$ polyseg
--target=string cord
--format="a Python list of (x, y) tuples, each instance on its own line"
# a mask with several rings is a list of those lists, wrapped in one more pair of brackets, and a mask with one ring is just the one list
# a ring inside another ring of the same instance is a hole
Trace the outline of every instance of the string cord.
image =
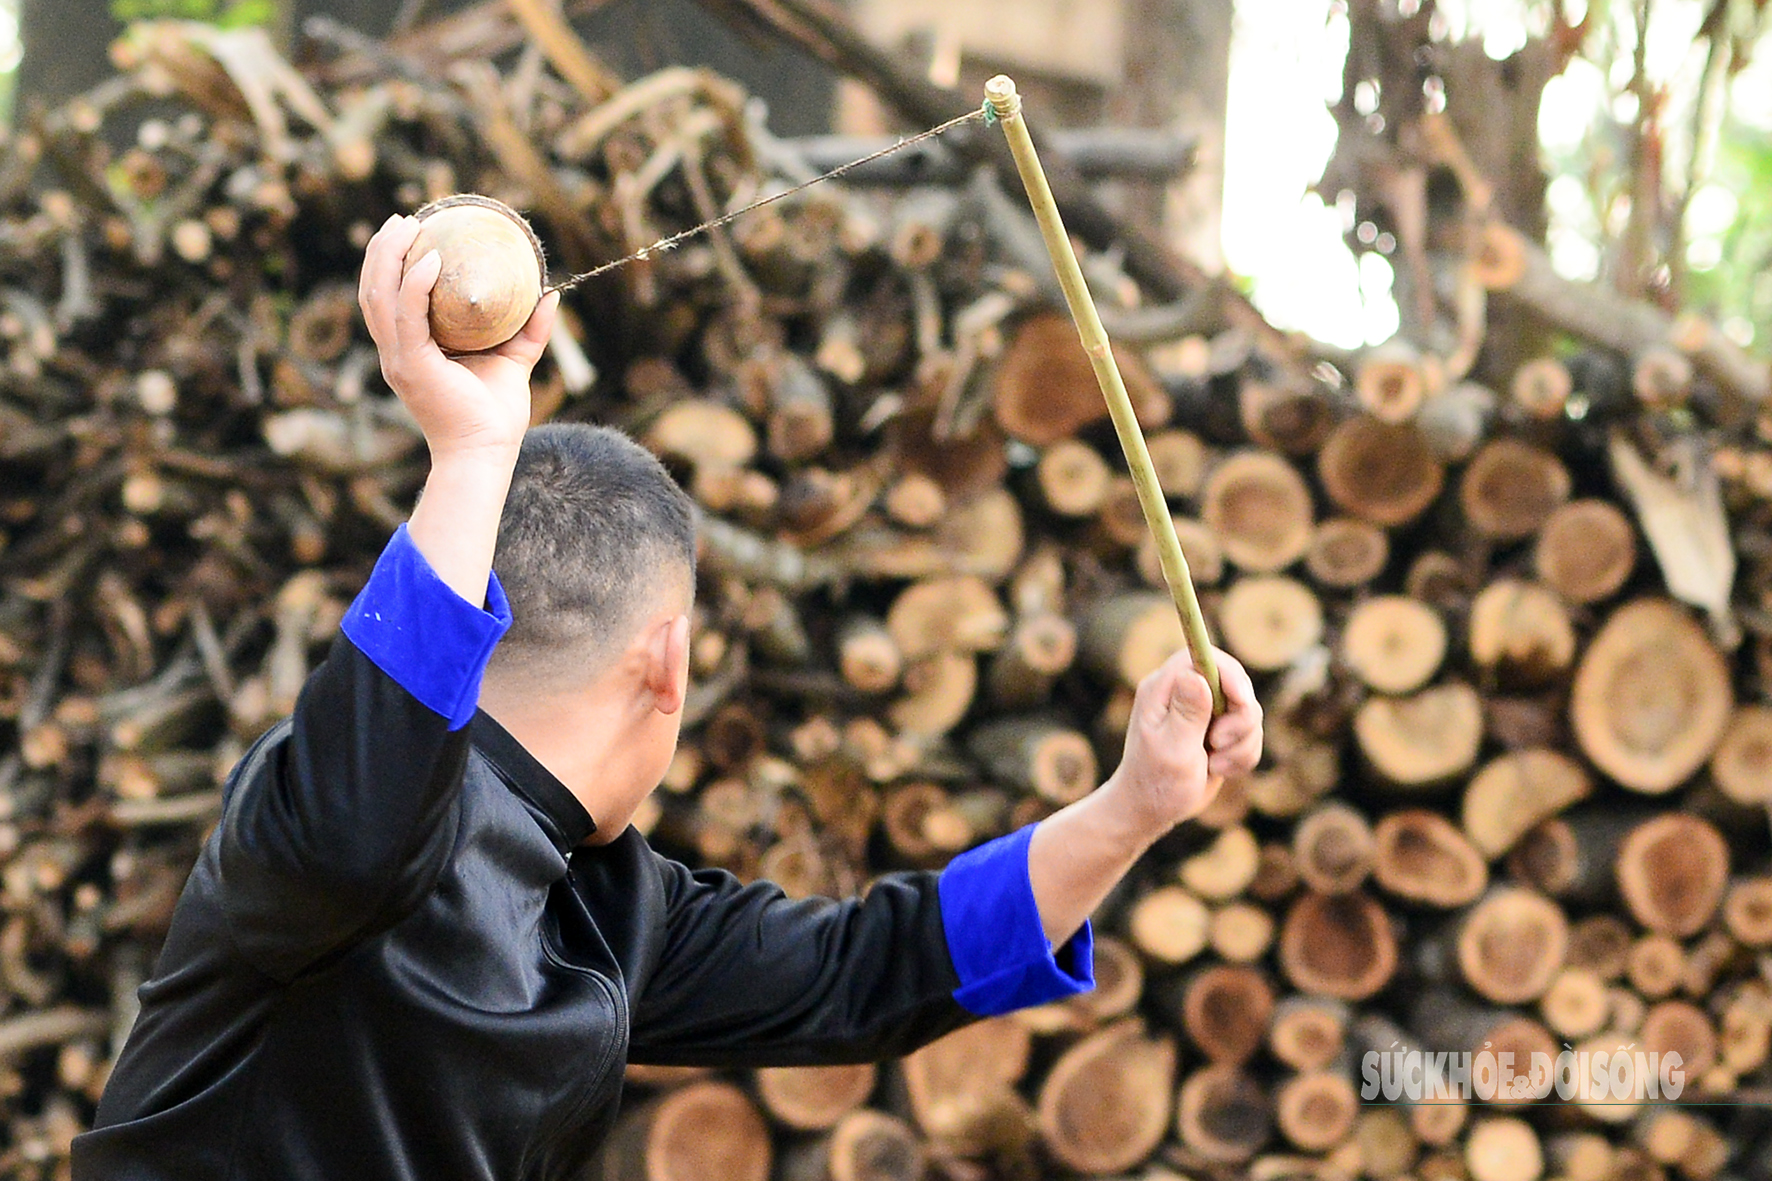
[(595, 277), (634, 261), (644, 260), (654, 254), (669, 250), (682, 241), (731, 222), (747, 213), (797, 194), (813, 186), (838, 177), (854, 169), (942, 134), (956, 127), (976, 119), (994, 123), (993, 113), (988, 104), (980, 109), (974, 110), (860, 158), (846, 163), (813, 178), (643, 247), (627, 255), (550, 285), (547, 290), (565, 292)]

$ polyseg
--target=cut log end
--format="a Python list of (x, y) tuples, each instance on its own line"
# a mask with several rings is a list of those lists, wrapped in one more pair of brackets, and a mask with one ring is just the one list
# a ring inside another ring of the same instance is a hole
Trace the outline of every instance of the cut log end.
[(756, 1077), (758, 1095), (770, 1115), (788, 1127), (804, 1131), (824, 1130), (835, 1126), (842, 1117), (865, 1103), (874, 1089), (877, 1071), (872, 1063), (828, 1067), (793, 1067), (760, 1069)]
[(1460, 486), (1460, 502), (1466, 519), (1481, 536), (1500, 541), (1518, 540), (1536, 534), (1554, 510), (1568, 500), (1572, 485), (1568, 471), (1555, 454), (1513, 438), (1497, 438), (1480, 449), (1467, 465)]
[(1397, 966), (1397, 942), (1387, 914), (1377, 902), (1361, 892), (1335, 896), (1306, 894), (1292, 905), (1282, 927), (1279, 958), (1288, 978), (1298, 989), (1344, 1000), (1362, 1000), (1376, 993), (1391, 977)]
[(1267, 452), (1241, 452), (1225, 460), (1208, 477), (1201, 495), (1201, 519), (1215, 533), (1228, 560), (1253, 573), (1275, 573), (1306, 555), (1313, 534), (1312, 505), (1309, 490), (1295, 468), (1280, 457)]
[(1088, 1174), (1111, 1173), (1131, 1167), (1155, 1151), (1168, 1125), (1176, 1062), (1175, 1046), (1168, 1040), (1147, 1038), (1139, 1022), (1130, 1020), (1100, 1031), (1073, 1046), (1058, 1059), (1041, 1090), (1037, 1110), (1043, 1139), (1054, 1156), (1066, 1166)]
[(1727, 662), (1683, 608), (1667, 600), (1647, 599), (1629, 603), (1614, 612), (1586, 649), (1574, 681), (1570, 710), (1573, 729), (1583, 750), (1595, 764), (1625, 788), (1649, 794), (1665, 793), (1686, 780), (1713, 753), (1733, 713), (1733, 695)]
[(1707, 924), (1722, 901), (1729, 877), (1729, 853), (1726, 843), (1714, 827), (1699, 818), (1681, 813), (1666, 813), (1650, 819), (1631, 831), (1620, 846), (1616, 868), (1619, 890), (1633, 916), (1648, 930), (1682, 938), (1695, 934)]
[(1557, 1035), (1567, 1038), (1583, 1038), (1599, 1032), (1604, 1026), (1610, 1011), (1605, 981), (1595, 971), (1579, 968), (1565, 968), (1559, 971), (1539, 1001), (1540, 1011), (1546, 1023)]
[(1244, 1062), (1254, 1055), (1262, 1044), (1276, 1000), (1265, 975), (1247, 966), (1217, 965), (1207, 968), (1189, 982), (1183, 994), (1182, 1020), (1187, 1034), (1206, 1057), (1215, 1062)]
[(1447, 629), (1438, 613), (1418, 600), (1400, 595), (1383, 595), (1361, 601), (1349, 616), (1341, 640), (1341, 657), (1362, 681), (1379, 693), (1400, 694), (1411, 692), (1426, 684), (1439, 668), (1447, 649)]
[(1543, 1174), (1544, 1164), (1542, 1149), (1537, 1132), (1525, 1120), (1509, 1117), (1490, 1117), (1478, 1121), (1471, 1129), (1465, 1146), (1464, 1157), (1472, 1181), (1539, 1181)]
[(1347, 1139), (1352, 1133), (1359, 1111), (1358, 1096), (1349, 1080), (1342, 1075), (1325, 1071), (1313, 1071), (1297, 1075), (1283, 1083), (1275, 1098), (1276, 1122), (1283, 1136), (1301, 1150), (1315, 1153), (1326, 1152)]
[(1421, 432), (1411, 425), (1387, 424), (1367, 416), (1344, 421), (1330, 436), (1318, 456), (1319, 474), (1330, 499), (1344, 511), (1384, 528), (1411, 522), (1436, 500), (1444, 484), (1444, 468)]
[(1638, 1031), (1639, 1048), (1664, 1060), (1677, 1054), (1688, 1079), (1701, 1079), (1717, 1063), (1719, 1048), (1717, 1028), (1711, 1018), (1702, 1008), (1683, 1000), (1665, 1000), (1650, 1007)]
[(1384, 815), (1374, 830), (1374, 874), (1381, 888), (1405, 900), (1443, 908), (1461, 907), (1478, 899), (1488, 885), (1488, 870), (1484, 858), (1457, 828), (1437, 813), (1423, 809), (1406, 809)]
[(1461, 974), (1476, 993), (1500, 1004), (1518, 1004), (1543, 995), (1564, 962), (1569, 927), (1561, 909), (1545, 897), (1524, 889), (1506, 888), (1493, 892), (1473, 909), (1460, 926), (1455, 950)]
[(1732, 801), (1751, 807), (1772, 806), (1772, 708), (1748, 704), (1735, 711), (1710, 761), (1711, 775), (1719, 790)]
[(1744, 946), (1757, 949), (1772, 946), (1772, 877), (1764, 876), (1740, 880), (1731, 886), (1723, 902), (1722, 915), (1724, 926), (1734, 938)]
[(1236, 1164), (1250, 1160), (1268, 1142), (1272, 1133), (1272, 1103), (1260, 1084), (1231, 1064), (1209, 1066), (1193, 1073), (1182, 1086), (1177, 1105), (1177, 1123), (1183, 1143), (1206, 1160), (1217, 1163)]
[(1534, 553), (1534, 568), (1541, 580), (1573, 603), (1589, 604), (1606, 600), (1622, 588), (1635, 569), (1637, 555), (1634, 527), (1627, 516), (1610, 502), (1594, 499), (1581, 499), (1564, 504), (1551, 513), (1540, 532)]
[(1249, 668), (1260, 671), (1273, 671), (1286, 668), (1321, 640), (1324, 624), (1321, 603), (1307, 587), (1285, 576), (1268, 575), (1242, 578), (1231, 587), (1220, 604), (1218, 618), (1227, 648)]
[(1318, 523), (1306, 556), (1306, 568), (1316, 582), (1332, 589), (1353, 589), (1370, 583), (1382, 573), (1390, 558), (1389, 540), (1383, 530), (1366, 521), (1351, 517), (1336, 517)]
[(1513, 400), (1529, 417), (1543, 421), (1553, 421), (1562, 417), (1573, 387), (1573, 381), (1568, 369), (1561, 361), (1553, 357), (1542, 357), (1527, 362), (1516, 370), (1510, 387)]
[(1404, 698), (1373, 698), (1362, 704), (1355, 717), (1354, 730), (1360, 750), (1374, 770), (1388, 783), (1403, 788), (1424, 788), (1438, 785), (1464, 772), (1474, 763), (1481, 744), (1483, 725), (1481, 700), (1473, 688), (1461, 683), (1447, 683)]
[(1206, 947), (1210, 929), (1210, 913), (1204, 903), (1181, 887), (1169, 886), (1160, 888), (1143, 895), (1134, 903), (1128, 919), (1128, 930), (1133, 943), (1148, 957), (1162, 964), (1181, 964), (1195, 957)]
[(709, 1177), (731, 1178), (735, 1181), (768, 1181), (773, 1161), (768, 1127), (744, 1093), (732, 1084), (710, 1080), (693, 1082), (629, 1114), (610, 1139), (606, 1159), (611, 1165), (604, 1174), (614, 1181), (697, 1181)]
[(1561, 681), (1576, 657), (1577, 641), (1572, 621), (1562, 601), (1548, 588), (1520, 580), (1499, 579), (1482, 588), (1472, 604), (1469, 626), (1469, 646), (1473, 662), (1502, 688), (1514, 690), (1534, 689)]
[(1291, 996), (1280, 1001), (1275, 1009), (1268, 1036), (1269, 1049), (1279, 1061), (1302, 1073), (1326, 1067), (1340, 1056), (1346, 1043), (1348, 1011), (1344, 1004), (1330, 999), (1306, 996)]
[(1293, 843), (1294, 862), (1300, 878), (1306, 885), (1323, 894), (1346, 894), (1359, 887), (1371, 871), (1376, 853), (1374, 833), (1364, 816), (1346, 805), (1332, 803), (1319, 808), (1305, 816), (1295, 828)]
[(1422, 358), (1416, 350), (1398, 341), (1372, 349), (1362, 360), (1355, 381), (1355, 394), (1362, 407), (1377, 420), (1393, 424), (1409, 421), (1420, 408), (1427, 392), (1429, 377)]

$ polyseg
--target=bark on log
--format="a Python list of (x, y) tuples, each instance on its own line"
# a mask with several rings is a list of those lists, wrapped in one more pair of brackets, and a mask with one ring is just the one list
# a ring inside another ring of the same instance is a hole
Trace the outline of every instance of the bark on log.
[(1700, 370), (1726, 391), (1751, 402), (1763, 402), (1772, 391), (1772, 377), (1719, 331), (1695, 320), (1679, 321), (1650, 304), (1631, 301), (1607, 292), (1597, 285), (1575, 283), (1558, 275), (1544, 251), (1511, 228), (1493, 221), (1484, 228), (1485, 241), (1499, 243), (1493, 249), (1521, 261), (1518, 275), (1494, 288), (1539, 318), (1575, 336), (1630, 356), (1662, 341), (1683, 345)]
[[(1511, 1009), (1499, 1008), (1472, 1001), (1464, 991), (1438, 987), (1421, 991), (1410, 1006), (1408, 1027), (1429, 1050), (1475, 1054), (1487, 1051), (1496, 1055), (1511, 1054), (1517, 1075), (1527, 1073), (1534, 1054), (1543, 1054), (1547, 1060), (1555, 1060), (1558, 1044), (1544, 1025)], [(1498, 1095), (1491, 1102), (1498, 1106), (1520, 1105), (1542, 1095)]]
[(1168, 657), (1185, 646), (1185, 634), (1170, 598), (1153, 592), (1133, 592), (1100, 600), (1085, 610), (1080, 628), (1081, 650), (1086, 665), (1103, 678), (1133, 688)]
[(1086, 736), (1048, 719), (1027, 716), (1004, 718), (974, 730), (968, 744), (971, 751), (997, 782), (1008, 784), (1059, 805), (1071, 803), (1092, 791), (1097, 784), (1097, 768), (1094, 750)]

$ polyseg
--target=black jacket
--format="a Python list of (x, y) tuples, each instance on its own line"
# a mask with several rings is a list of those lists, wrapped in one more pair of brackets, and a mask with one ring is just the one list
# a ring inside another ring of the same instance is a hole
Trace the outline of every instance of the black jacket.
[(863, 901), (790, 901), (768, 884), (743, 887), (727, 873), (691, 871), (654, 853), (633, 829), (605, 847), (581, 845), (593, 823), (569, 792), (486, 714), (459, 729), (410, 694), (343, 635), (305, 689), (294, 718), (266, 734), (229, 779), (223, 816), (190, 877), (135, 1026), (99, 1106), (95, 1129), (74, 1142), (76, 1181), (537, 1181), (572, 1177), (607, 1131), (617, 1108), (624, 1062), (727, 1065), (831, 1063), (899, 1055), (972, 1019), (951, 996), (961, 982), (948, 951), (934, 874), (905, 874), (879, 881)]

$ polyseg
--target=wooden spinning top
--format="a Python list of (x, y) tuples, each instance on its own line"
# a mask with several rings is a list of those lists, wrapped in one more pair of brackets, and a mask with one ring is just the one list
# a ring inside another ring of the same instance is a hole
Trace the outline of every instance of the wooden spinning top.
[(462, 193), (426, 205), (414, 215), (423, 225), (404, 262), (407, 271), (434, 249), (441, 255), (442, 269), (430, 298), (429, 318), (433, 337), (447, 353), (470, 353), (493, 349), (511, 339), (525, 325), (543, 294), (548, 274), (543, 249), (526, 219), (497, 199)]

